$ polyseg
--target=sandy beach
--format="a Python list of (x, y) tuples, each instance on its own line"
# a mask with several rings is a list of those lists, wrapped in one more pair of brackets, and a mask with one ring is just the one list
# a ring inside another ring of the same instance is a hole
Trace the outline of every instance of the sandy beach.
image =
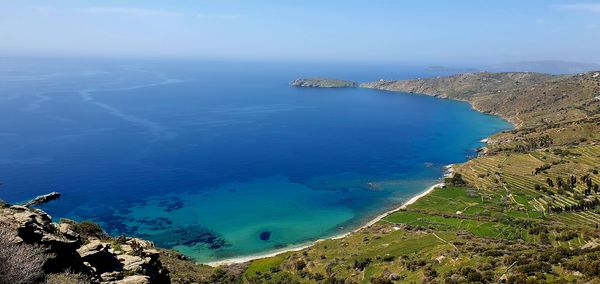
[(324, 240), (341, 239), (364, 228), (369, 227), (378, 222), (388, 215), (397, 211), (401, 210), (414, 203), (421, 198), (432, 192), (436, 188), (444, 186), (444, 183), (436, 183), (419, 194), (414, 196), (400, 206), (396, 208), (383, 213), (370, 220), (370, 221), (359, 227), (349, 232), (338, 235), (309, 242), (303, 244), (295, 245), (281, 249), (259, 254), (238, 257), (217, 261), (205, 263), (204, 264), (215, 267), (223, 265), (228, 265), (247, 262), (253, 260), (275, 256), (282, 253), (302, 250)]

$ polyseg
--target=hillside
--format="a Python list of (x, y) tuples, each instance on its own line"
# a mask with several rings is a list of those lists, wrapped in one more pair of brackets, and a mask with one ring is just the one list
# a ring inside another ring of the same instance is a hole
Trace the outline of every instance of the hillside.
[(476, 109), (482, 112), (499, 115), (520, 126), (533, 126), (578, 120), (600, 114), (595, 97), (600, 95), (599, 89), (600, 77), (598, 72), (574, 75), (552, 75), (537, 73), (496, 73), (482, 72), (461, 74), (448, 77), (440, 77), (424, 79), (391, 81), (384, 80), (361, 84), (361, 87), (383, 90), (423, 94), (444, 98), (468, 101)]

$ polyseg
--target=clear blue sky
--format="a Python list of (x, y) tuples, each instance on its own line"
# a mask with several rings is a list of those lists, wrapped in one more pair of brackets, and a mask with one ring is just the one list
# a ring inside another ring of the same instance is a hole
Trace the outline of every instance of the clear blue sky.
[(462, 63), (488, 63), (512, 61), (553, 59), (600, 63), (600, 1), (482, 0), (463, 1), (383, 0), (271, 0), (75, 0), (6, 0), (0, 2), (0, 54), (99, 56), (186, 57), (219, 59), (278, 60), (336, 60)]

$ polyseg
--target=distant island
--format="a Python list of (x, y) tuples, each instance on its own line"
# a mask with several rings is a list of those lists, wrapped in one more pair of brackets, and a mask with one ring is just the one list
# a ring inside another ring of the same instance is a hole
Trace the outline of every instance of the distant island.
[(336, 79), (322, 78), (308, 78), (304, 79), (298, 79), (291, 82), (290, 85), (296, 87), (301, 87), (322, 88), (354, 88), (359, 86), (357, 82)]

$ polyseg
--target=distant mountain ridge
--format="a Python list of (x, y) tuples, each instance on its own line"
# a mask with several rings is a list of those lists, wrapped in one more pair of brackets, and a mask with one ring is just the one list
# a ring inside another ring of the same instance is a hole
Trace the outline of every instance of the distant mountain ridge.
[(575, 62), (552, 60), (547, 60), (543, 61), (531, 61), (513, 62), (490, 65), (480, 68), (485, 71), (496, 72), (536, 72), (558, 74), (573, 74), (586, 72), (600, 70), (600, 64), (594, 63)]
[(533, 72), (553, 74), (574, 74), (600, 70), (600, 64), (596, 63), (575, 62), (555, 60), (544, 60), (540, 61), (531, 61), (509, 62), (479, 66), (462, 67), (437, 65), (427, 67), (425, 70), (431, 72), (444, 72), (455, 73), (478, 72), (486, 71), (489, 72)]

